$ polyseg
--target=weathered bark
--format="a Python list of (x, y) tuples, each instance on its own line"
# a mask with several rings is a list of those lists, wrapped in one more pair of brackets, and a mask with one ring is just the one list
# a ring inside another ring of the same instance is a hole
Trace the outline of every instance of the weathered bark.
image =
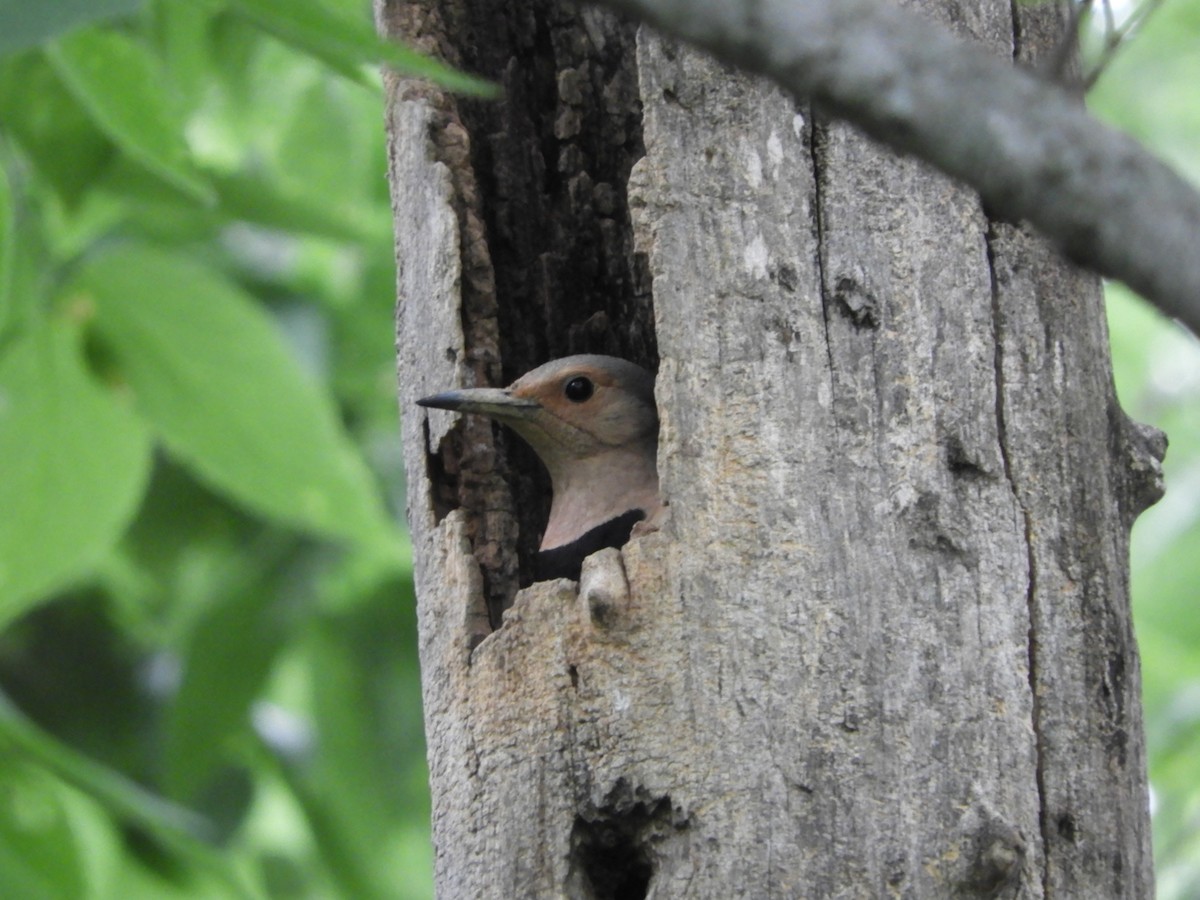
[[(776, 89), (595, 11), (471, 0), (380, 0), (380, 28), (502, 83), (506, 100), (489, 107), (404, 81), (390, 81), (389, 134), (397, 232), (399, 349), (439, 893), (441, 897), (1147, 897), (1152, 889), (1137, 659), (1128, 609), (1126, 530), (1157, 488), (1156, 440), (1121, 415), (1112, 393), (1100, 290), (1018, 229), (989, 222), (974, 195), (913, 160), (901, 160), (845, 127), (822, 122)], [(589, 559), (580, 584), (553, 581), (522, 590), (492, 632), (514, 591), (548, 491), (531, 458), (490, 425), (414, 408), (414, 397), (460, 384), (501, 384), (542, 360), (585, 349), (618, 353), (658, 369), (661, 480), (673, 511), (663, 530)], [(927, 4), (995, 53), (1013, 53), (1008, 2)], [(1020, 32), (1039, 34), (1044, 8)]]
[[(811, 100), (896, 149), (914, 154), (978, 191), (991, 211), (1013, 221), (1029, 221), (1073, 260), (1106, 276), (1121, 280), (1165, 312), (1200, 334), (1200, 258), (1193, 252), (1200, 225), (1200, 191), (1130, 137), (1089, 116), (1070, 89), (1047, 80), (1067, 54), (1053, 53), (1042, 76), (979, 53), (970, 44), (885, 0), (596, 0), (715, 53), (721, 59), (767, 75), (795, 96)], [(957, 3), (925, 3), (927, 7), (941, 6), (971, 37), (972, 14)], [(1023, 4), (1054, 8), (1054, 0), (1015, 0)]]

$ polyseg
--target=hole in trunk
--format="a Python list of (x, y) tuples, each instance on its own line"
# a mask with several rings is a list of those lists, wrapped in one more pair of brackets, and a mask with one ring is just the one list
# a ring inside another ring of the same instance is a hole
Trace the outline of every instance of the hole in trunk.
[(657, 871), (660, 857), (658, 845), (687, 828), (687, 819), (676, 815), (668, 796), (654, 797), (620, 779), (603, 806), (586, 810), (577, 816), (572, 832), (571, 884), (573, 889), (572, 895), (589, 900), (643, 900), (648, 894)]

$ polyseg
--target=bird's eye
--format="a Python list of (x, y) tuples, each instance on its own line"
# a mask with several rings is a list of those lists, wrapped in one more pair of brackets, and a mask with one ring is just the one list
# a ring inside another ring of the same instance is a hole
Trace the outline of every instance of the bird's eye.
[(568, 380), (564, 387), (564, 393), (567, 399), (575, 403), (581, 403), (586, 401), (591, 398), (594, 392), (594, 383), (589, 379), (582, 376), (577, 376)]

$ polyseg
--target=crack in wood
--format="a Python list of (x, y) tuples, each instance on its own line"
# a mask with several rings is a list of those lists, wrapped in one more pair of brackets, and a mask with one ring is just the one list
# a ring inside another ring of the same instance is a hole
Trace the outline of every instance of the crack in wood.
[[(996, 223), (989, 217), (987, 230), (984, 235), (991, 289), (994, 350), (994, 361), (997, 437), (1004, 475), (1023, 524), (1027, 571), (1025, 604), (1028, 616), (1027, 663), (1031, 710), (1031, 726), (1033, 735), (1040, 838), (1044, 860), (1048, 857), (1050, 844), (1050, 814), (1047, 807), (1046, 764), (1042, 730), (1039, 692), (1038, 641), (1036, 610), (1037, 572), (1032, 520), (1022, 501), (1015, 480), (1008, 442), (1005, 405), (1004, 355), (1006, 334), (1001, 304), (996, 254)], [(1042, 878), (1043, 896), (1050, 896), (1048, 867), (1043, 861)]]

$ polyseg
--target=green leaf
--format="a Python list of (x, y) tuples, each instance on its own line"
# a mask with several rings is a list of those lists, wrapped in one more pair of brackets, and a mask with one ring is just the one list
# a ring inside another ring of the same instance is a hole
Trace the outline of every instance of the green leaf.
[[(205, 841), (213, 831), (207, 820), (158, 796), (114, 770), (100, 764), (53, 737), (28, 719), (4, 694), (0, 693), (0, 764), (7, 757), (23, 757), (30, 761), (30, 770), (54, 777), (62, 791), (77, 791), (76, 798), (104, 809), (111, 818), (133, 829), (149, 842), (147, 849), (170, 855), (170, 863), (190, 868), (190, 873), (221, 885), (222, 890), (209, 892), (203, 895), (260, 900), (262, 892), (240, 871), (233, 854), (216, 852)], [(79, 833), (99, 828), (98, 822), (82, 823), (77, 810), (67, 809), (76, 843), (85, 843), (84, 854), (93, 854), (104, 836)], [(5, 896), (50, 898), (106, 895), (101, 892), (54, 892), (46, 894), (15, 892), (8, 881), (0, 881), (5, 886)], [(92, 865), (86, 865), (92, 884), (97, 880)], [(0, 849), (6, 836), (0, 830)], [(46, 841), (57, 840), (47, 834)], [(0, 798), (4, 795), (0, 780)], [(128, 896), (117, 891), (114, 896)]]
[(341, 15), (317, 0), (230, 0), (230, 7), (287, 43), (326, 62), (345, 74), (353, 75), (356, 67), (365, 64), (384, 64), (405, 73), (428, 79), (448, 89), (481, 96), (496, 96), (497, 90), (493, 84), (461, 72), (400, 45), (380, 38), (375, 32), (368, 19)]
[(15, 319), (12, 301), (13, 265), (13, 247), (15, 240), (12, 195), (5, 159), (0, 155), (0, 340)]
[(421, 741), (419, 706), (404, 703), (399, 688), (418, 682), (415, 657), (395, 651), (403, 645), (411, 607), (394, 601), (405, 592), (401, 584), (393, 583), (348, 616), (313, 618), (304, 647), (308, 668), (321, 674), (310, 686), (311, 713), (318, 730), (319, 754), (299, 766), (280, 756), (281, 770), (313, 830), (318, 851), (344, 896), (359, 898), (413, 898), (430, 896), (430, 854), (400, 854), (400, 811), (419, 809), (428, 803), (425, 772), (411, 794), (396, 760), (410, 759), (419, 766)]
[(281, 540), (278, 533), (256, 542), (253, 555), (264, 564), (254, 577), (237, 579), (225, 584), (217, 602), (203, 612), (192, 630), (186, 651), (183, 679), (166, 718), (166, 782), (169, 795), (188, 802), (209, 785), (208, 780), (224, 758), (232, 737), (249, 730), (251, 705), (258, 698), (291, 626), (291, 617), (280, 609), (280, 569), (288, 551), (295, 548), (296, 538)]
[(142, 8), (143, 0), (50, 0), (46, 2), (30, 2), (26, 0), (0, 0), (0, 55), (40, 44), (81, 25), (133, 13)]
[(362, 242), (371, 234), (370, 208), (349, 209), (329, 198), (323, 203), (310, 195), (290, 190), (258, 173), (247, 172), (215, 177), (214, 182), (224, 212), (229, 216), (281, 231), (310, 234), (345, 242)]
[(154, 33), (158, 56), (166, 65), (174, 87), (187, 101), (190, 107), (198, 106), (207, 89), (211, 89), (213, 78), (213, 63), (209, 50), (209, 36), (214, 17), (221, 10), (195, 0), (157, 0), (154, 7)]
[(196, 616), (227, 594), (232, 579), (249, 578), (264, 569), (269, 561), (258, 559), (251, 550), (264, 530), (261, 521), (199, 483), (191, 474), (164, 454), (157, 462), (138, 515), (125, 534), (117, 550), (108, 557), (97, 575), (109, 597), (120, 606), (120, 619), (127, 627), (152, 629), (173, 645), (179, 645), (192, 628)]
[(164, 77), (158, 62), (147, 49), (121, 33), (92, 29), (74, 33), (48, 48), (48, 55), (60, 77), (97, 124), (124, 152), (160, 177), (204, 203), (213, 203), (212, 191), (193, 164), (184, 136), (184, 120), (164, 85)]
[(84, 897), (86, 880), (80, 850), (75, 841), (68, 810), (64, 808), (63, 786), (45, 772), (8, 753), (0, 753), (0, 881), (11, 896), (34, 898)]
[(173, 455), (203, 480), (254, 511), (315, 534), (354, 540), (369, 545), (393, 542), (395, 533), (364, 463), (340, 425), (332, 403), (294, 359), (273, 324), (248, 296), (211, 270), (184, 259), (145, 247), (125, 246), (93, 259), (82, 271), (78, 287), (92, 296), (97, 312), (94, 325), (132, 389), (140, 406)]
[(210, 831), (207, 821), (187, 810), (167, 802), (119, 773), (78, 752), (44, 731), (31, 721), (4, 695), (0, 693), (0, 746), (28, 758), (63, 781), (97, 800), (117, 818), (128, 824), (139, 825), (161, 834), (169, 833), (182, 837), (203, 837)]
[(115, 155), (113, 144), (94, 124), (42, 54), (29, 52), (0, 62), (0, 117), (5, 129), (25, 151), (39, 180), (49, 183), (68, 204), (74, 204), (89, 188)]
[(149, 439), (138, 418), (93, 381), (84, 367), (76, 334), (67, 328), (42, 324), (3, 348), (0, 362), (0, 518), (0, 626), (26, 610), (37, 601), (86, 573), (121, 536), (142, 495), (149, 469)]

